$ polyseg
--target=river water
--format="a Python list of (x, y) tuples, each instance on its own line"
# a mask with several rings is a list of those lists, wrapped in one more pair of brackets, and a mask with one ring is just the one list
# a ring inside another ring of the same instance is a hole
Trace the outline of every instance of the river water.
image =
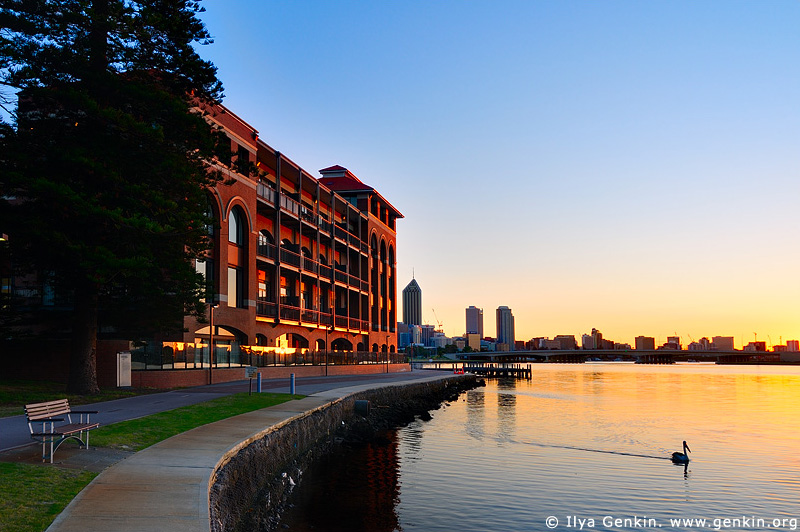
[[(304, 474), (293, 495), (295, 507), (284, 516), (283, 527), (293, 531), (360, 532), (420, 531), (495, 532), (553, 530), (798, 530), (800, 519), (800, 368), (781, 366), (723, 366), (696, 364), (657, 366), (606, 363), (572, 365), (536, 364), (531, 380), (487, 380), (487, 386), (467, 392), (455, 402), (433, 412), (433, 420), (416, 422), (386, 435), (385, 441), (353, 448), (316, 464)], [(692, 459), (687, 467), (673, 464), (668, 457), (681, 449), (682, 440), (688, 441)]]

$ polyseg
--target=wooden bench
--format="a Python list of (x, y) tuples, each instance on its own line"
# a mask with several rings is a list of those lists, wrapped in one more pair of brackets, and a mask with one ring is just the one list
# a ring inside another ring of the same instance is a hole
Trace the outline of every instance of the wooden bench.
[[(90, 413), (95, 415), (98, 411), (79, 411), (71, 410), (67, 398), (58, 400), (41, 403), (27, 404), (25, 410), (32, 439), (42, 442), (42, 462), (46, 461), (49, 456), (50, 463), (53, 463), (53, 454), (63, 442), (69, 439), (76, 439), (80, 445), (88, 449), (89, 445), (89, 431), (100, 426), (97, 422), (89, 422)], [(73, 421), (72, 415), (78, 415), (77, 421)]]

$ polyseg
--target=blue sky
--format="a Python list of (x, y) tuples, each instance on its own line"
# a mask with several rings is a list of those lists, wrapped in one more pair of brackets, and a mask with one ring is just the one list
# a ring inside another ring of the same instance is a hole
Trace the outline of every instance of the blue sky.
[(423, 291), (423, 316), (433, 324), (435, 311), (449, 335), (464, 332), (464, 309), (471, 304), (484, 308), (486, 334), (494, 334), (494, 309), (505, 304), (514, 310), (518, 339), (589, 332), (595, 326), (612, 339), (631, 343), (638, 333), (664, 340), (676, 332), (685, 339), (724, 334), (741, 341), (800, 338), (799, 220), (800, 176), (800, 2), (792, 0), (743, 1), (514, 1), (292, 2), (208, 0), (203, 18), (216, 42), (200, 52), (216, 64), (225, 87), (225, 104), (255, 127), (265, 141), (311, 172), (339, 163), (376, 188), (407, 217), (398, 224), (399, 290), (415, 275)]

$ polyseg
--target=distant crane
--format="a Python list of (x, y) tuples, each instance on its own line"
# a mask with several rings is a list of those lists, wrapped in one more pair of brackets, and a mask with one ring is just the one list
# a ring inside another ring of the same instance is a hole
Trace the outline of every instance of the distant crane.
[(438, 326), (438, 330), (435, 332), (443, 332), (443, 327), (442, 322), (438, 320), (438, 316), (436, 314), (435, 309), (431, 308)]

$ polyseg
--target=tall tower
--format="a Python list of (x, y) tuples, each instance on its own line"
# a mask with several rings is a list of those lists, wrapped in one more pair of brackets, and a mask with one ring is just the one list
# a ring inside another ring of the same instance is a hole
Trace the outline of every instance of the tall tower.
[(403, 311), (403, 322), (407, 325), (422, 325), (422, 290), (414, 278), (402, 291)]
[(471, 306), (466, 309), (466, 334), (478, 334), (482, 338), (484, 337), (483, 320), (483, 310), (474, 306)]
[(508, 344), (510, 350), (514, 350), (515, 341), (514, 318), (511, 309), (506, 306), (499, 306), (496, 311), (497, 342)]

